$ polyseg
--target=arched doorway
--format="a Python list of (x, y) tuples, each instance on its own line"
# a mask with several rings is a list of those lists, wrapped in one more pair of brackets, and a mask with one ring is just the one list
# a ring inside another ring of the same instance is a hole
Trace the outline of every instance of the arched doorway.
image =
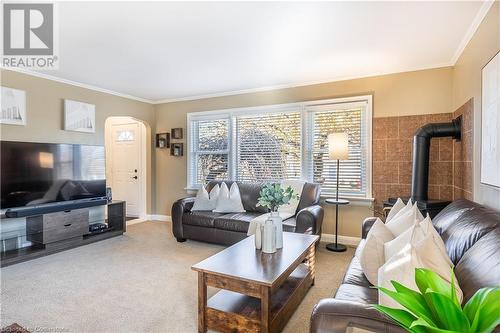
[(127, 202), (127, 219), (133, 219), (137, 222), (147, 219), (147, 154), (149, 139), (148, 141), (147, 127), (142, 121), (129, 117), (116, 116), (107, 118), (105, 122), (106, 171), (106, 176), (107, 186), (112, 189), (112, 195), (114, 200), (123, 200)]

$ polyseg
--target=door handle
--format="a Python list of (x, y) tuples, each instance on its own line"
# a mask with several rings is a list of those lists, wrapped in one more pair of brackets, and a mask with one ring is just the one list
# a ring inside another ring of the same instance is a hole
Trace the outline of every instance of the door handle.
[(130, 178), (137, 179), (138, 179), (138, 176), (135, 176), (133, 177)]

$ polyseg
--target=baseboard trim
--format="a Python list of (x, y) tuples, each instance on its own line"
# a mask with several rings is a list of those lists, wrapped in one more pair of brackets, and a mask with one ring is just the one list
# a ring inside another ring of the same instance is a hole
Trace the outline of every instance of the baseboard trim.
[[(344, 244), (344, 245), (355, 246), (359, 245), (361, 238), (359, 237), (354, 237), (338, 235), (338, 242)], [(335, 241), (335, 234), (330, 234), (322, 233), (321, 238), (321, 242), (332, 243)]]
[(137, 218), (135, 219), (126, 221), (127, 226), (130, 225), (132, 225), (140, 223), (147, 221), (147, 219), (143, 218)]
[[(146, 215), (145, 219), (138, 219), (132, 220), (127, 222), (127, 224), (133, 224), (143, 222), (146, 220), (155, 221), (170, 222), (172, 221), (171, 216), (158, 214)], [(338, 235), (338, 241), (343, 244), (351, 246), (356, 246), (360, 243), (361, 239), (360, 237), (354, 237)], [(323, 233), (321, 236), (321, 242), (332, 243), (335, 239), (335, 234), (329, 234)]]
[(150, 214), (152, 215), (148, 215), (147, 218), (149, 220), (159, 221), (166, 222), (170, 222), (172, 221), (171, 216), (156, 214)]

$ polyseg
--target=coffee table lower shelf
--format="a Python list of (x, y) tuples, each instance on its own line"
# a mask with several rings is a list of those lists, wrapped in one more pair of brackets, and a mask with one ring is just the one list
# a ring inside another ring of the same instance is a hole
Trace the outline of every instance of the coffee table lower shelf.
[[(222, 289), (213, 296), (207, 302), (207, 306), (205, 315), (207, 328), (222, 332), (261, 332), (261, 300), (257, 298), (231, 291)], [(282, 330), (293, 313), (307, 293), (313, 283), (313, 279), (310, 270), (306, 264), (300, 264), (277, 290), (271, 294), (270, 301), (270, 312), (269, 317), (270, 321), (269, 332), (278, 332)]]

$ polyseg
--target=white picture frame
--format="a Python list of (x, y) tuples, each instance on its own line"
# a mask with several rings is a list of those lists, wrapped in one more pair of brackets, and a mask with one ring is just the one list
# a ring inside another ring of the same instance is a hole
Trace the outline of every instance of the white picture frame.
[(3, 124), (15, 125), (26, 126), (26, 91), (1, 86), (1, 104), (0, 123)]
[(66, 99), (64, 101), (64, 130), (69, 131), (73, 131), (91, 133), (95, 133), (95, 105), (77, 101)]
[(488, 185), (500, 188), (500, 51), (482, 68), (482, 104), (481, 127), (481, 156), (480, 179), (482, 184)]

